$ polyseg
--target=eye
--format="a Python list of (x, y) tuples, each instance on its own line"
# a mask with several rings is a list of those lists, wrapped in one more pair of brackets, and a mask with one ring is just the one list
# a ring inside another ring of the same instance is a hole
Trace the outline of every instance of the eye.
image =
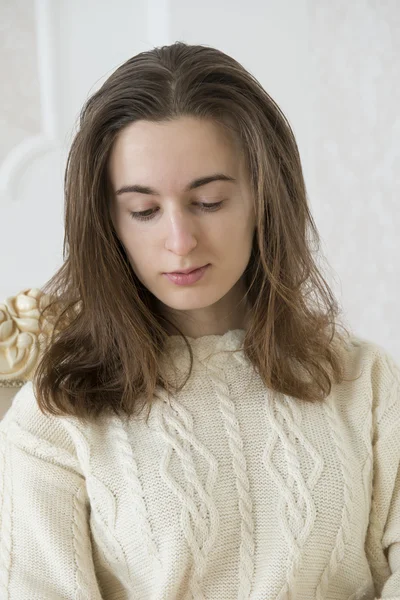
[(153, 217), (154, 211), (152, 213), (152, 209), (148, 209), (148, 210), (140, 212), (134, 212), (130, 211), (130, 214), (131, 218), (139, 220), (144, 221), (151, 219)]
[[(142, 221), (146, 221), (152, 219), (154, 215), (158, 209), (152, 210), (154, 209), (147, 209), (149, 210), (138, 212), (134, 212), (130, 211), (131, 218)], [(198, 205), (201, 210), (205, 212), (212, 212), (217, 210), (223, 205), (223, 201), (212, 203), (193, 203)]]
[(218, 201), (220, 202), (210, 203), (199, 203), (201, 210), (211, 212), (217, 210), (221, 207), (222, 203), (222, 201)]

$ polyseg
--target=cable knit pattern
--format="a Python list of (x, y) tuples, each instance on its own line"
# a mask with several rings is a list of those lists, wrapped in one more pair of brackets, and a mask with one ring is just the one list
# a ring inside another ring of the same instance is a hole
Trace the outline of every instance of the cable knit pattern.
[(87, 541), (85, 538), (85, 524), (86, 516), (83, 503), (86, 491), (83, 483), (73, 499), (73, 523), (72, 527), (76, 567), (76, 578), (77, 600), (91, 600), (91, 596), (90, 592), (89, 583), (86, 576), (91, 570), (92, 566), (87, 553), (83, 550)]
[(238, 595), (238, 600), (244, 600), (250, 597), (251, 586), (254, 569), (254, 524), (252, 504), (246, 461), (239, 423), (235, 413), (235, 404), (229, 395), (229, 391), (224, 370), (220, 369), (219, 371), (215, 365), (208, 370), (215, 387), (220, 403), (220, 408), (228, 438), (229, 446), (232, 456), (232, 461), (236, 482), (241, 520), (240, 562), (239, 571), (239, 579), (240, 585)]
[(352, 513), (355, 508), (355, 502), (352, 491), (352, 473), (348, 467), (346, 451), (345, 449), (347, 445), (341, 429), (338, 425), (340, 421), (337, 407), (330, 398), (325, 402), (324, 406), (326, 414), (330, 427), (330, 432), (335, 444), (335, 450), (339, 460), (342, 473), (343, 485), (343, 506), (341, 518), (341, 523), (336, 536), (335, 544), (331, 553), (329, 562), (326, 566), (321, 576), (316, 592), (316, 596), (317, 600), (324, 600), (332, 576), (337, 572), (340, 562), (344, 559), (346, 548), (351, 540), (351, 527)]
[[(13, 404), (0, 423), (0, 600), (235, 600), (400, 600), (400, 369), (391, 356), (378, 345), (354, 336), (345, 349), (346, 378), (358, 378), (335, 385), (325, 402), (307, 403), (266, 388), (242, 350), (244, 330), (232, 330), (223, 335), (211, 335), (189, 340), (194, 358), (192, 374), (182, 390), (171, 396), (158, 387), (147, 419), (109, 416), (92, 425), (74, 418), (43, 415), (38, 408), (31, 383), (27, 383), (14, 398)], [(179, 336), (170, 336), (160, 366), (172, 377), (185, 376), (189, 363), (189, 352)]]
[[(182, 506), (181, 517), (181, 525), (183, 532), (193, 556), (193, 574), (189, 588), (193, 598), (198, 599), (204, 598), (201, 588), (201, 580), (204, 575), (206, 567), (206, 560), (210, 549), (214, 543), (219, 524), (218, 512), (215, 505), (212, 494), (218, 472), (218, 465), (214, 456), (196, 439), (193, 429), (193, 419), (188, 411), (172, 399), (171, 405), (157, 411), (157, 422), (161, 434), (166, 443), (166, 449), (160, 467), (160, 472), (165, 482), (177, 497)], [(180, 461), (186, 484), (185, 490), (172, 475), (169, 466), (174, 452)], [(194, 459), (197, 453), (206, 461), (208, 471), (205, 485), (201, 480), (196, 470)]]
[(126, 424), (120, 419), (113, 417), (110, 421), (110, 429), (116, 445), (118, 448), (126, 480), (126, 484), (130, 489), (132, 493), (131, 498), (132, 506), (141, 536), (142, 544), (147, 548), (148, 554), (155, 562), (158, 568), (162, 567), (159, 556), (159, 552), (150, 525), (143, 490), (140, 479), (138, 466), (133, 453), (126, 430)]
[[(307, 440), (301, 430), (301, 412), (295, 404), (289, 407), (284, 396), (280, 395), (278, 402), (266, 402), (265, 406), (271, 430), (271, 434), (264, 450), (263, 459), (265, 467), (273, 479), (277, 487), (279, 500), (278, 509), (284, 533), (290, 553), (290, 567), (287, 573), (287, 580), (277, 596), (277, 600), (287, 598), (296, 576), (301, 558), (302, 549), (315, 521), (316, 512), (311, 493), (320, 476), (323, 465), (322, 459)], [(306, 482), (302, 476), (296, 446), (297, 440), (309, 454), (313, 465)], [(275, 449), (278, 444), (282, 446), (285, 459), (284, 472), (280, 474), (278, 465), (274, 463), (273, 454)]]
[(92, 514), (92, 526), (97, 532), (101, 532), (100, 538), (104, 556), (108, 561), (108, 553), (120, 568), (119, 572), (122, 576), (127, 587), (131, 586), (130, 573), (128, 569), (126, 557), (123, 549), (114, 535), (115, 528), (117, 507), (116, 500), (113, 494), (104, 483), (91, 472), (91, 452), (89, 444), (86, 438), (71, 421), (66, 421), (66, 426), (70, 431), (73, 438), (76, 442), (77, 455), (80, 461), (85, 476), (87, 493), (90, 499)]

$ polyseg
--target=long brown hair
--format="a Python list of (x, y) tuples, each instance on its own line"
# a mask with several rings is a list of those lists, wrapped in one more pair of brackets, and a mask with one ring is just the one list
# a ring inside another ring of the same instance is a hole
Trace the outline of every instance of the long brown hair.
[[(309, 209), (299, 153), (292, 129), (279, 107), (255, 78), (236, 61), (217, 49), (200, 45), (187, 45), (181, 42), (139, 53), (119, 67), (89, 99), (81, 111), (79, 128), (69, 153), (65, 175), (65, 232), (63, 265), (42, 290), (54, 298), (46, 309), (48, 321), (53, 323), (53, 336), (43, 353), (34, 377), (35, 389), (41, 411), (57, 415), (71, 415), (90, 420), (107, 413), (135, 415), (150, 404), (158, 385), (173, 393), (177, 388), (165, 378), (159, 367), (167, 338), (166, 319), (158, 312), (155, 299), (137, 278), (117, 237), (110, 216), (111, 196), (107, 168), (111, 148), (120, 131), (128, 124), (141, 119), (159, 122), (187, 115), (211, 120), (228, 128), (240, 145), (244, 154), (254, 196), (257, 223), (251, 257), (245, 272), (248, 301), (251, 307), (243, 344), (244, 351), (267, 387), (305, 401), (321, 401), (329, 395), (333, 381), (340, 382), (345, 378), (341, 349), (349, 332), (338, 322), (339, 306), (315, 261), (320, 242), (318, 232)], [(193, 358), (189, 344), (185, 338), (190, 356), (190, 375)]]

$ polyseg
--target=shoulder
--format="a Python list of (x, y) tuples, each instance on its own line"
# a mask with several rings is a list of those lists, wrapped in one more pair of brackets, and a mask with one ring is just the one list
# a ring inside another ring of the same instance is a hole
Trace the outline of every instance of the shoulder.
[(376, 342), (359, 336), (350, 336), (345, 349), (345, 377), (355, 379), (351, 384), (353, 392), (356, 388), (359, 395), (363, 397), (368, 396), (370, 407), (375, 417), (375, 425), (392, 422), (400, 422), (400, 369), (399, 362), (394, 358), (393, 354), (384, 347)]
[(0, 437), (4, 440), (37, 457), (80, 472), (79, 463), (77, 459), (76, 446), (70, 431), (74, 426), (74, 419), (67, 417), (60, 417), (43, 413), (40, 409), (34, 392), (33, 383), (29, 381), (21, 387), (15, 396), (11, 406), (0, 422)]
[(371, 340), (358, 336), (354, 335), (349, 338), (348, 344), (345, 349), (347, 359), (345, 365), (347, 372), (359, 369), (362, 375), (371, 380), (371, 383), (376, 386), (398, 384), (400, 380), (400, 367), (399, 363), (394, 357), (392, 353), (383, 346)]

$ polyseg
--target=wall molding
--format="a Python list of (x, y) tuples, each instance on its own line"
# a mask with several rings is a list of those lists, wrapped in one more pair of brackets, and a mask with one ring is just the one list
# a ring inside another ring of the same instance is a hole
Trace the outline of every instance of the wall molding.
[(25, 169), (35, 158), (53, 150), (59, 146), (58, 138), (56, 106), (55, 97), (55, 59), (54, 24), (52, 8), (55, 0), (35, 0), (36, 46), (39, 82), (41, 131), (38, 135), (27, 137), (10, 151), (0, 166), (0, 196), (7, 197), (8, 201), (15, 199), (18, 180)]

